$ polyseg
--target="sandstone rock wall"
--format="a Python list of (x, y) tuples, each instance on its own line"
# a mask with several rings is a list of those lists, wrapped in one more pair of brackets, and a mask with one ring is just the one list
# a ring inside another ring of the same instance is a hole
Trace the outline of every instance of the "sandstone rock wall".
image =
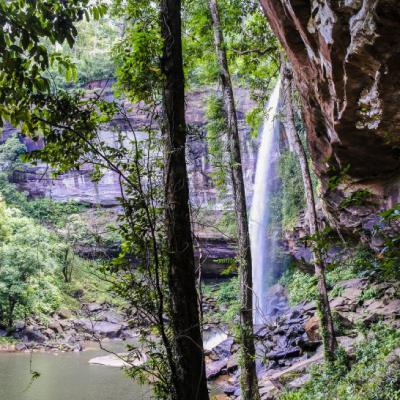
[[(36, 167), (27, 166), (24, 172), (15, 174), (14, 179), (21, 189), (27, 191), (32, 197), (47, 196), (57, 201), (65, 201), (71, 199), (88, 204), (106, 207), (114, 207), (118, 205), (116, 197), (120, 196), (120, 189), (117, 175), (112, 172), (107, 172), (99, 183), (94, 183), (90, 178), (91, 170), (89, 166), (81, 168), (81, 170), (68, 172), (54, 179), (50, 177), (49, 171), (46, 165), (40, 165)], [(191, 195), (191, 199), (194, 206), (207, 207), (214, 210), (221, 210), (224, 206), (218, 197), (210, 176), (212, 171), (206, 140), (205, 113), (207, 98), (213, 89), (203, 89), (189, 93), (187, 99), (187, 123), (197, 128), (194, 135), (189, 136), (187, 153)], [(254, 104), (250, 97), (249, 91), (237, 88), (236, 95), (238, 113), (242, 142), (242, 149), (247, 193), (250, 201), (252, 193), (252, 185), (257, 153), (257, 140), (250, 136), (249, 129), (245, 122), (245, 114), (253, 108)], [(149, 124), (149, 118), (138, 103), (130, 114), (130, 124), (140, 133), (140, 129)], [(27, 138), (23, 138), (28, 151), (43, 147), (42, 141), (34, 142)], [(110, 129), (101, 133), (103, 140), (113, 141), (114, 132)], [(88, 90), (102, 89), (103, 82), (99, 81), (88, 85)], [(3, 141), (17, 130), (8, 126), (3, 133)], [(117, 119), (113, 122), (122, 130), (127, 130), (126, 121)], [(105, 97), (113, 98), (111, 87), (105, 91)]]
[[(321, 179), (326, 208), (338, 225), (351, 230), (367, 224), (378, 209), (387, 208), (400, 201), (400, 109), (398, 105), (400, 90), (400, 10), (398, 0), (260, 0), (272, 28), (282, 44), (293, 67), (296, 83), (302, 97), (303, 115), (307, 130), (308, 142), (316, 173)], [(365, 207), (340, 207), (340, 203), (353, 192), (360, 189), (367, 189), (373, 194)], [(329, 184), (330, 178), (343, 174), (341, 185), (333, 189)]]

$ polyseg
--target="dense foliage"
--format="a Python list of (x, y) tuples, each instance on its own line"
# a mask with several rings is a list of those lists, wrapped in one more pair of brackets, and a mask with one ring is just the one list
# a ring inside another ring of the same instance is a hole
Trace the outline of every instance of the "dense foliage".
[(368, 332), (368, 336), (356, 346), (353, 359), (349, 359), (346, 353), (340, 350), (337, 359), (333, 365), (323, 368), (316, 366), (312, 369), (311, 378), (305, 386), (299, 390), (281, 395), (280, 400), (316, 400), (328, 398), (339, 400), (394, 400), (400, 398), (400, 371), (399, 358), (388, 355), (394, 350), (400, 346), (400, 332), (381, 324), (377, 324)]
[(89, 19), (91, 13), (97, 19), (105, 13), (106, 9), (104, 5), (99, 5), (94, 2), (90, 4), (89, 0), (45, 1), (4, 1), (0, 2), (0, 24), (2, 28), (0, 32), (0, 86), (1, 90), (0, 101), (0, 126), (5, 121), (10, 121), (15, 127), (22, 123), (21, 130), (26, 134), (36, 135), (46, 129), (41, 120), (47, 113), (46, 104), (53, 101), (50, 78), (45, 75), (52, 65), (58, 65), (69, 76), (75, 75), (75, 68), (69, 59), (62, 54), (47, 48), (44, 41), (48, 41), (53, 45), (67, 43), (72, 48), (78, 32), (74, 24), (84, 18)]
[(206, 114), (207, 122), (206, 128), (207, 130), (207, 136), (208, 152), (210, 159), (210, 163), (212, 166), (212, 171), (211, 175), (214, 185), (218, 188), (218, 192), (222, 197), (226, 199), (226, 193), (230, 180), (229, 174), (227, 174), (229, 157), (227, 145), (226, 132), (226, 113), (224, 109), (223, 100), (219, 95), (214, 94), (208, 97)]
[(15, 318), (24, 318), (26, 315), (48, 313), (58, 308), (61, 302), (61, 293), (57, 281), (57, 275), (60, 271), (60, 254), (59, 243), (56, 236), (52, 234), (45, 228), (37, 224), (30, 218), (22, 216), (19, 210), (11, 208), (6, 208), (5, 204), (1, 201), (1, 230), (3, 234), (0, 251), (0, 322), (11, 328)]
[[(372, 250), (362, 246), (353, 248), (350, 254), (338, 255), (335, 261), (327, 264), (326, 274), (327, 286), (331, 291), (331, 296), (336, 296), (340, 294), (340, 282), (347, 279), (368, 277), (379, 281), (387, 278), (388, 276), (381, 265), (383, 261), (382, 258), (374, 254)], [(304, 301), (311, 301), (316, 299), (317, 295), (317, 282), (314, 276), (309, 273), (302, 271), (296, 264), (292, 264), (282, 277), (280, 281), (288, 290), (288, 295), (290, 304), (294, 305)]]
[(282, 217), (281, 222), (284, 230), (289, 230), (293, 228), (298, 221), (300, 213), (304, 208), (305, 204), (304, 195), (304, 189), (298, 160), (295, 154), (291, 150), (286, 150), (280, 156), (278, 169), (282, 184), (282, 192), (280, 208)]

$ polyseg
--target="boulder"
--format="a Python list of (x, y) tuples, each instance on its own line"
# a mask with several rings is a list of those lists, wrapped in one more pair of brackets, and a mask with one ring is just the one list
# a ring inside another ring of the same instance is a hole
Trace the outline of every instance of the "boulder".
[(118, 337), (121, 332), (122, 326), (122, 325), (104, 321), (99, 321), (101, 322), (96, 322), (93, 327), (93, 331), (96, 335), (97, 334), (111, 338), (115, 338)]
[(227, 395), (233, 395), (236, 389), (236, 386), (232, 385), (227, 383), (222, 386), (222, 391)]
[(72, 318), (73, 314), (72, 314), (71, 310), (66, 309), (64, 308), (65, 309), (60, 309), (58, 312), (58, 316), (62, 319), (68, 319)]
[(231, 350), (233, 343), (233, 338), (228, 338), (216, 346), (212, 349), (212, 354), (214, 354), (218, 360), (219, 359), (228, 358), (231, 354)]
[(227, 371), (230, 372), (236, 370), (238, 367), (238, 358), (237, 354), (233, 354), (228, 358), (227, 365)]
[(139, 334), (136, 330), (128, 329), (127, 329), (122, 331), (121, 337), (125, 339), (131, 339), (135, 338), (139, 336)]
[(75, 352), (79, 352), (83, 351), (83, 345), (79, 342), (75, 343), (74, 346), (73, 351)]
[(357, 322), (361, 319), (360, 315), (356, 312), (348, 311), (336, 311), (336, 315), (339, 322), (342, 327), (347, 328), (354, 328)]
[(102, 310), (103, 308), (100, 304), (96, 303), (89, 303), (84, 305), (84, 308), (87, 312), (92, 313), (97, 312)]
[(214, 396), (214, 399), (217, 400), (228, 400), (231, 398), (229, 397), (225, 394), (216, 394), (218, 395)]
[(95, 321), (92, 321), (88, 319), (77, 319), (73, 321), (73, 325), (77, 331), (92, 332), (94, 327)]
[(354, 278), (346, 280), (340, 282), (340, 286), (345, 289), (359, 289), (361, 290), (367, 287), (368, 283), (368, 280), (364, 278)]
[(341, 295), (343, 298), (347, 299), (351, 302), (357, 303), (359, 300), (362, 294), (363, 289), (361, 288), (353, 287), (349, 287), (344, 289)]
[(15, 330), (18, 331), (19, 331), (25, 328), (25, 321), (21, 320), (16, 320), (14, 326), (15, 326)]
[(105, 310), (107, 311), (103, 311), (98, 315), (98, 319), (104, 320), (108, 322), (114, 323), (121, 324), (124, 320), (123, 316), (119, 313), (113, 310)]
[(296, 378), (288, 383), (288, 387), (293, 390), (299, 389), (301, 387), (311, 379), (311, 375), (307, 373), (297, 378)]
[(302, 350), (307, 351), (315, 351), (321, 345), (321, 341), (320, 340), (316, 341), (311, 341), (306, 333), (305, 333), (295, 340), (294, 345), (299, 346)]
[(396, 317), (400, 316), (400, 299), (390, 299), (384, 298), (377, 300), (373, 301), (366, 309), (364, 312), (369, 315), (374, 314), (384, 317)]
[(331, 309), (339, 310), (343, 310), (345, 311), (349, 310), (349, 304), (348, 299), (340, 296), (332, 299), (330, 302)]
[(111, 354), (104, 356), (96, 357), (89, 360), (89, 364), (94, 364), (120, 368), (132, 366), (139, 366), (143, 364), (146, 360), (146, 354), (134, 354), (134, 355), (127, 353), (120, 353), (118, 354)]
[(301, 310), (303, 314), (312, 314), (316, 311), (317, 307), (316, 302), (314, 301), (306, 303), (305, 304), (301, 306)]
[(52, 329), (48, 328), (42, 331), (42, 333), (50, 339), (53, 339), (55, 337), (55, 333)]
[(320, 323), (319, 317), (315, 315), (315, 316), (311, 317), (304, 325), (304, 329), (308, 337), (312, 342), (316, 342), (321, 340), (321, 336), (319, 331)]
[(289, 348), (281, 350), (269, 352), (266, 356), (269, 360), (275, 361), (277, 360), (295, 357), (301, 355), (301, 351), (300, 347), (296, 346), (296, 347)]
[(48, 328), (52, 330), (58, 334), (62, 334), (63, 333), (63, 329), (59, 321), (55, 320), (53, 320), (48, 324)]
[(224, 369), (226, 368), (228, 360), (226, 357), (225, 359), (211, 362), (206, 364), (206, 375), (207, 379), (212, 379), (216, 377), (221, 374)]
[(117, 324), (105, 321), (93, 321), (89, 319), (78, 319), (74, 321), (74, 325), (77, 331), (81, 331), (111, 338), (115, 338), (119, 336), (121, 332), (122, 328), (122, 324)]
[(20, 342), (15, 345), (15, 350), (18, 351), (25, 351), (27, 348), (25, 343)]
[(70, 320), (64, 319), (66, 320), (59, 320), (58, 322), (63, 330), (71, 328), (71, 327), (74, 322)]
[(43, 343), (47, 340), (46, 336), (45, 336), (38, 330), (33, 327), (29, 326), (22, 331), (22, 337), (24, 341), (24, 342), (28, 342)]

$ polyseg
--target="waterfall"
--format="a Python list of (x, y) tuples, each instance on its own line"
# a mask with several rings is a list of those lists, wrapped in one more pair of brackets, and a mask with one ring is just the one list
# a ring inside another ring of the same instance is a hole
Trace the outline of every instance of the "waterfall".
[(254, 323), (259, 324), (264, 321), (268, 314), (267, 305), (267, 290), (273, 284), (272, 280), (274, 268), (273, 262), (276, 257), (278, 232), (270, 232), (268, 228), (271, 215), (271, 196), (276, 188), (276, 164), (278, 160), (279, 152), (279, 122), (277, 117), (279, 102), (281, 83), (279, 79), (270, 97), (267, 107), (267, 115), (263, 123), (257, 160), (253, 196), (250, 214), (249, 228), (250, 232), (252, 259)]

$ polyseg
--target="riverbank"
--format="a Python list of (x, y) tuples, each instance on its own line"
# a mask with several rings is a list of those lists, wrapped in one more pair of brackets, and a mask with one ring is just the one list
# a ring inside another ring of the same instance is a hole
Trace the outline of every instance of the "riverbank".
[(74, 311), (62, 309), (53, 314), (44, 321), (39, 321), (32, 318), (16, 321), (13, 331), (7, 336), (7, 331), (2, 329), (3, 343), (0, 347), (0, 351), (43, 351), (56, 352), (61, 351), (65, 352), (72, 351), (78, 352), (83, 350), (86, 342), (95, 342), (113, 339), (121, 341), (135, 339), (139, 335), (135, 329), (139, 324), (130, 318), (129, 314), (123, 310), (115, 308), (108, 303), (84, 303), (79, 311)]

